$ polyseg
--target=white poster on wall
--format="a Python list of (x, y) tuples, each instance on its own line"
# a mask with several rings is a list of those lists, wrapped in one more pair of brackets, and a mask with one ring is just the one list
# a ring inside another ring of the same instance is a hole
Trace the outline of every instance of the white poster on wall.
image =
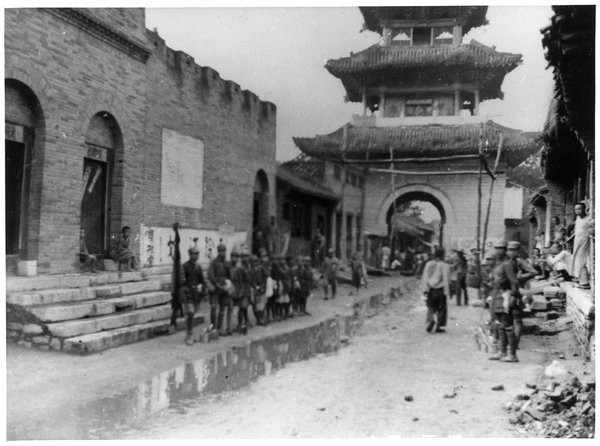
[(161, 203), (169, 205), (198, 209), (202, 209), (203, 191), (203, 179), (204, 145), (203, 141), (168, 129), (163, 129), (162, 142), (161, 196)]
[[(206, 266), (217, 254), (217, 246), (222, 242), (227, 248), (227, 259), (233, 248), (240, 249), (248, 248), (246, 232), (190, 229), (180, 229), (180, 250), (182, 257), (182, 261), (187, 261), (189, 247), (197, 247), (200, 253), (199, 262)], [(150, 227), (142, 225), (141, 230), (141, 263), (144, 268), (163, 265), (172, 265), (173, 259), (175, 234), (173, 228), (161, 227)]]

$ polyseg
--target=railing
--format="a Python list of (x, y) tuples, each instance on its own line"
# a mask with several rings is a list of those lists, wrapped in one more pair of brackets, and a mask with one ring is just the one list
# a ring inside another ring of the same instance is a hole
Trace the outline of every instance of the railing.
[(408, 117), (386, 117), (353, 115), (353, 125), (360, 127), (391, 127), (417, 125), (425, 125), (434, 124), (445, 125), (478, 124), (487, 121), (487, 116), (474, 116), (470, 115), (454, 116), (430, 116)]

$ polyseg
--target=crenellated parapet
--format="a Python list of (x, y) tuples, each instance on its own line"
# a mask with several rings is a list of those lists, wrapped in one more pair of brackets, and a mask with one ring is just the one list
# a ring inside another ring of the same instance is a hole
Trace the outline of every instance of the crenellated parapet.
[(202, 66), (196, 63), (194, 58), (183, 51), (177, 51), (167, 46), (164, 39), (160, 37), (157, 31), (147, 30), (149, 46), (153, 47), (152, 55), (163, 62), (164, 64), (180, 82), (188, 82), (200, 87), (201, 96), (205, 101), (209, 97), (219, 98), (224, 105), (238, 104), (245, 113), (256, 116), (260, 121), (271, 121), (275, 123), (277, 110), (276, 105), (271, 102), (261, 100), (258, 95), (249, 90), (243, 88), (236, 82), (221, 78), (219, 72), (208, 66)]

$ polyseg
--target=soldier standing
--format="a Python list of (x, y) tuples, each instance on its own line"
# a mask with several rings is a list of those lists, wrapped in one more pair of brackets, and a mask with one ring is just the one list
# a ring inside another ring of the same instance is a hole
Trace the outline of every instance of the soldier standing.
[(196, 247), (192, 247), (188, 251), (190, 259), (183, 264), (183, 271), (184, 277), (183, 286), (183, 295), (185, 300), (183, 303), (186, 315), (187, 331), (187, 335), (185, 341), (186, 345), (193, 345), (194, 341), (193, 331), (194, 327), (194, 319), (195, 315), (199, 310), (203, 291), (203, 287), (205, 283), (201, 266), (197, 263), (199, 258), (199, 251)]
[[(519, 285), (516, 274), (517, 270), (515, 260), (507, 255), (507, 241), (501, 241), (495, 245), (496, 255), (496, 263), (493, 270), (494, 284), (494, 291), (491, 306), (491, 311), (493, 314), (500, 341), (500, 351), (490, 357), (489, 360), (500, 360), (504, 362), (519, 362), (516, 355), (517, 341), (514, 328), (514, 316), (512, 311), (516, 306), (519, 293)], [(507, 354), (507, 349), (510, 349), (510, 354)]]
[[(210, 264), (207, 275), (210, 286), (211, 324), (213, 329), (217, 328), (221, 334), (231, 334), (231, 332), (225, 333), (223, 329), (223, 324), (225, 313), (227, 312), (229, 321), (231, 318), (231, 298), (229, 292), (231, 288), (231, 265), (226, 259), (226, 246), (220, 243), (217, 248), (217, 256)], [(230, 332), (230, 325), (228, 325), (229, 330)]]

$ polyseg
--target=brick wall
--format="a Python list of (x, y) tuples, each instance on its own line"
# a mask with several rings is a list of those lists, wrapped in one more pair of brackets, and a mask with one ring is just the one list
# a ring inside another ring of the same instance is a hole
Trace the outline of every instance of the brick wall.
[(585, 291), (573, 287), (572, 283), (564, 283), (560, 285), (566, 290), (567, 298), (566, 310), (573, 322), (574, 331), (582, 355), (587, 359), (592, 358), (595, 354), (595, 307), (592, 295)]
[[(83, 11), (118, 31), (120, 35), (142, 44), (136, 54), (108, 41), (114, 35), (110, 30), (98, 38), (98, 28), (88, 32), (68, 19), (42, 9), (7, 9), (5, 15), (5, 79), (14, 79), (32, 91), (40, 105), (41, 123), (37, 124), (31, 180), (31, 187), (28, 260), (37, 260), (39, 273), (71, 272), (78, 269), (79, 228), (81, 217), (81, 179), (86, 148), (84, 138), (93, 116), (101, 112), (110, 114), (117, 124), (120, 135), (113, 168), (121, 173), (113, 186), (113, 208), (118, 209), (109, 225), (113, 231), (123, 225), (130, 225), (137, 241), (142, 226), (170, 227), (177, 220), (184, 228), (215, 229), (226, 224), (250, 233), (254, 180), (259, 169), (264, 169), (269, 181), (271, 210), (274, 204), (276, 107), (232, 82), (221, 80), (216, 70), (196, 65), (189, 55), (169, 49), (158, 35), (145, 29), (143, 10), (96, 9)], [(203, 140), (205, 146), (204, 205), (200, 210), (161, 205), (160, 200), (161, 138), (163, 127)]]

